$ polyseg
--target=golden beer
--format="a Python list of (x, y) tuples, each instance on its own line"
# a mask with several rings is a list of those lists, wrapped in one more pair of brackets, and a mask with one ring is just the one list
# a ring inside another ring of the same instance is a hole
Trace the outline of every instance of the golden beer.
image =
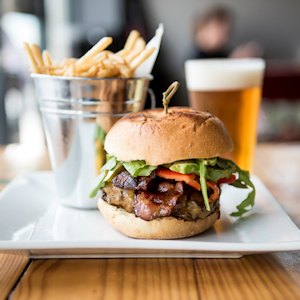
[[(186, 70), (187, 84), (189, 95), (190, 106), (198, 110), (210, 112), (220, 118), (226, 126), (234, 143), (234, 150), (227, 157), (234, 160), (242, 169), (252, 171), (254, 152), (257, 136), (257, 125), (261, 96), (261, 85), (264, 66), (264, 62), (259, 59), (253, 59), (237, 60), (226, 59), (222, 60), (205, 60), (198, 64), (198, 60), (187, 62), (196, 62), (196, 66), (186, 66)], [(193, 78), (189, 85), (190, 74), (199, 78)], [(198, 68), (202, 68), (199, 73)], [(187, 72), (190, 72), (189, 76)]]

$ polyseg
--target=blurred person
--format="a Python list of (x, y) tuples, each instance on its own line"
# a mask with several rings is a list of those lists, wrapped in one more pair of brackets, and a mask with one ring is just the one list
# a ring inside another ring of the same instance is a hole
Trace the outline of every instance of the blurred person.
[(224, 6), (219, 5), (211, 7), (197, 17), (194, 26), (194, 41), (197, 51), (195, 58), (224, 58), (228, 57), (233, 58), (261, 57), (263, 52), (260, 45), (253, 41), (248, 42), (240, 45), (231, 51), (229, 45), (231, 40), (234, 27), (234, 17), (232, 11)]

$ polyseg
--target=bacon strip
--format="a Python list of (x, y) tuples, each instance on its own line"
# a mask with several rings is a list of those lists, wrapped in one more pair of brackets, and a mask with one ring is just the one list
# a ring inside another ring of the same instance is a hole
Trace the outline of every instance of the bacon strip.
[(149, 221), (159, 216), (160, 217), (169, 216), (172, 210), (175, 206), (179, 197), (183, 195), (184, 191), (182, 182), (178, 182), (175, 186), (166, 182), (162, 185), (157, 188), (165, 192), (162, 193), (151, 193), (142, 191), (135, 193), (135, 204), (134, 202), (135, 211), (135, 215), (145, 220)]

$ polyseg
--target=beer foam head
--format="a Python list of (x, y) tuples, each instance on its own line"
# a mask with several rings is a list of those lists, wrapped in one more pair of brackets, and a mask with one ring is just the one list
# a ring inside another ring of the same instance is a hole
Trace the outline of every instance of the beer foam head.
[(228, 90), (234, 90), (261, 86), (265, 64), (264, 60), (256, 58), (251, 59), (205, 59), (187, 60), (185, 63), (185, 70), (187, 89), (193, 91), (205, 91)]

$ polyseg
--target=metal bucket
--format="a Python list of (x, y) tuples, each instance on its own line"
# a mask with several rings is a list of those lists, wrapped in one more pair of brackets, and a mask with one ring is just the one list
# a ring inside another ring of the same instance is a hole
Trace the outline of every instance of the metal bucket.
[(103, 79), (97, 78), (80, 78), (32, 74), (41, 111), (50, 159), (56, 182), (57, 194), (61, 204), (79, 208), (97, 208), (97, 197), (90, 199), (88, 193), (91, 184), (99, 172), (103, 159), (104, 153), (99, 153), (103, 148), (103, 141), (97, 140), (97, 132), (101, 131), (104, 136), (116, 121), (121, 117), (129, 113), (140, 111), (144, 108), (148, 91), (151, 97), (151, 107), (155, 108), (155, 97), (152, 91), (148, 86), (153, 77), (124, 79), (120, 78)]

